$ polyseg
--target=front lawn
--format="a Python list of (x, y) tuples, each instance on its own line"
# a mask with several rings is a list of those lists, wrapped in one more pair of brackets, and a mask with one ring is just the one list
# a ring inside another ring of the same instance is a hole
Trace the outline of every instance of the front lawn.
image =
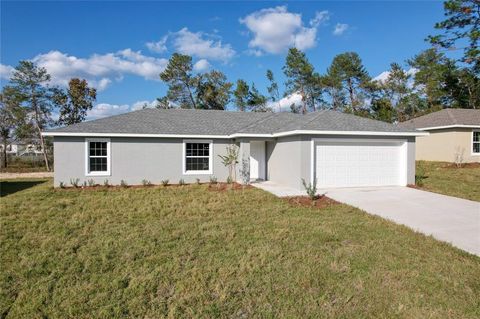
[(11, 181), (2, 184), (0, 214), (0, 318), (152, 318), (211, 317), (246, 318), (252, 317), (283, 318), (355, 317), (366, 318), (478, 318), (480, 314), (480, 259), (440, 242), (345, 205), (334, 204), (321, 209), (296, 206), (257, 189), (218, 191), (209, 190), (207, 185), (119, 189), (75, 190), (53, 190), (51, 182), (16, 185)]
[(456, 167), (455, 164), (440, 162), (417, 161), (417, 176), (423, 175), (422, 184), (418, 186), (422, 189), (446, 195), (468, 199), (476, 201), (480, 201), (480, 164), (467, 164), (463, 167)]

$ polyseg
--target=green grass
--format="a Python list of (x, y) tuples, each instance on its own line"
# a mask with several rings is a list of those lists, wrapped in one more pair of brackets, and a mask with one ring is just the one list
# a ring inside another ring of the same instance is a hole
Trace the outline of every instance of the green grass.
[(3, 197), (32, 187), (39, 184), (45, 183), (45, 179), (8, 179), (10, 180), (5, 180), (1, 181), (0, 193), (0, 197)]
[(438, 162), (418, 161), (417, 164), (417, 175), (422, 173), (425, 177), (423, 180), (423, 185), (419, 186), (423, 189), (446, 195), (468, 199), (476, 201), (480, 201), (480, 167), (460, 167), (462, 168), (453, 167), (451, 163)]
[(41, 172), (45, 172), (47, 171), (45, 167), (23, 167), (11, 166), (13, 167), (8, 166), (10, 167), (0, 169), (0, 173), (24, 173)]
[(478, 318), (480, 314), (480, 259), (452, 247), (346, 205), (335, 205), (322, 209), (292, 206), (285, 201), (257, 189), (251, 189), (221, 192), (208, 190), (206, 185), (98, 190), (53, 190), (51, 181), (26, 188), (2, 183), (2, 190), (10, 193), (1, 199), (0, 214), (0, 318), (178, 318), (185, 317), (208, 318), (328, 318)]
[[(7, 168), (0, 167), (0, 173), (18, 173), (41, 172), (45, 172), (46, 170), (45, 165), (43, 161), (43, 157), (39, 157), (35, 156), (36, 157), (15, 157), (17, 158), (8, 157)], [(52, 165), (53, 168), (53, 164)]]

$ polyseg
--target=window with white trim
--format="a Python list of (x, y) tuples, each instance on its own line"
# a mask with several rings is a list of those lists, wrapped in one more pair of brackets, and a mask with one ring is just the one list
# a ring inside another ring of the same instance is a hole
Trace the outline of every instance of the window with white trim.
[(110, 175), (110, 139), (86, 139), (86, 151), (87, 155), (86, 160), (86, 175)]
[(480, 131), (473, 131), (472, 134), (472, 153), (475, 154), (480, 154)]
[(184, 173), (189, 174), (206, 174), (211, 172), (211, 161), (212, 145), (211, 141), (184, 141)]

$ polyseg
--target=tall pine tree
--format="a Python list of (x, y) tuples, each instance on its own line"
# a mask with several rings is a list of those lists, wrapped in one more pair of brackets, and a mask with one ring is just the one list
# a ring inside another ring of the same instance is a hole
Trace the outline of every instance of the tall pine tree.
[(47, 149), (44, 138), (41, 133), (46, 127), (52, 123), (51, 112), (53, 108), (51, 91), (48, 87), (50, 76), (45, 68), (39, 67), (31, 61), (20, 61), (19, 65), (14, 70), (10, 80), (11, 86), (16, 90), (24, 97), (26, 102), (24, 105), (27, 110), (27, 113), (32, 113), (32, 122), (34, 126), (37, 138), (39, 139), (43, 153), (45, 164), (48, 171), (50, 170), (47, 153)]

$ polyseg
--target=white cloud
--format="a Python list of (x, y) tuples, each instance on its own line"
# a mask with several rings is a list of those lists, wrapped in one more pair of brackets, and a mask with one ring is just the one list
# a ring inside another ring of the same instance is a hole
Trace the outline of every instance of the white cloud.
[[(168, 60), (161, 58), (156, 58), (143, 55), (140, 51), (134, 51), (130, 49), (125, 49), (115, 53), (99, 54), (95, 54), (87, 58), (81, 58), (58, 51), (51, 51), (47, 53), (37, 55), (31, 60), (39, 66), (46, 68), (51, 77), (51, 83), (55, 85), (67, 86), (70, 79), (74, 77), (84, 78), (94, 87), (101, 91), (105, 89), (115, 80), (121, 80), (126, 75), (134, 75), (142, 77), (149, 80), (159, 80), (159, 75), (166, 67)], [(9, 66), (2, 65), (0, 70), (3, 78), (13, 68)]]
[(248, 49), (246, 52), (246, 54), (254, 56), (259, 57), (264, 55), (264, 51), (255, 49)]
[(388, 78), (390, 74), (390, 72), (388, 71), (384, 71), (378, 75), (371, 80), (376, 81), (377, 81), (382, 83), (386, 81)]
[(157, 53), (162, 53), (168, 50), (167, 49), (166, 43), (168, 39), (168, 35), (166, 35), (159, 40), (160, 41), (154, 42), (148, 42), (145, 44), (150, 51)]
[(293, 94), (287, 96), (283, 98), (276, 102), (272, 102), (270, 101), (267, 106), (271, 108), (272, 108), (272, 110), (276, 112), (281, 111), (290, 111), (291, 109), (291, 105), (293, 104), (297, 106), (303, 105), (302, 104), (302, 99), (301, 95), (297, 93), (293, 93)]
[(6, 79), (6, 80), (10, 79), (12, 73), (14, 69), (14, 68), (8, 65), (6, 65), (0, 64), (0, 79)]
[(342, 35), (349, 27), (349, 25), (347, 24), (337, 23), (334, 28), (333, 33), (333, 35), (338, 36)]
[(155, 100), (151, 101), (145, 100), (141, 101), (138, 101), (132, 104), (131, 109), (133, 111), (139, 110), (144, 108), (145, 106), (148, 108), (153, 108), (157, 105), (157, 101)]
[(301, 50), (309, 49), (316, 45), (316, 36), (319, 25), (326, 22), (329, 17), (328, 11), (316, 12), (315, 18), (309, 22), (310, 27), (306, 27), (303, 22), (301, 14), (288, 12), (286, 6), (279, 6), (274, 8), (263, 9), (252, 13), (241, 19), (240, 22), (246, 26), (253, 35), (249, 43), (249, 48), (254, 49), (261, 50), (268, 53), (277, 54), (285, 52), (287, 49), (294, 46)]
[(328, 22), (330, 18), (330, 14), (329, 11), (325, 10), (323, 11), (317, 11), (315, 15), (315, 18), (310, 21), (310, 25), (315, 27), (319, 26)]
[[(376, 81), (377, 81), (382, 83), (386, 81), (390, 75), (390, 71), (384, 71), (378, 75), (371, 80)], [(411, 68), (407, 70), (403, 70), (405, 71), (407, 75), (409, 75), (413, 77), (418, 71), (419, 70), (415, 68)], [(413, 79), (409, 80), (412, 81), (413, 81)]]
[(120, 114), (125, 113), (130, 111), (130, 106), (126, 104), (122, 105), (111, 104), (105, 103), (101, 103), (96, 105), (93, 108), (87, 112), (87, 116), (86, 119), (88, 120), (92, 120), (101, 118)]
[(93, 86), (96, 87), (98, 91), (102, 91), (106, 89), (111, 83), (112, 81), (110, 79), (106, 78), (103, 78), (98, 81), (95, 81), (96, 83), (97, 84)]
[(218, 38), (218, 36), (214, 36), (201, 32), (192, 32), (185, 28), (184, 28), (179, 31), (171, 34), (173, 38), (173, 44), (176, 50), (180, 53), (197, 57), (203, 59), (209, 59), (223, 61), (225, 62), (231, 59), (236, 53), (230, 44), (223, 44)]
[(201, 59), (195, 63), (193, 67), (195, 71), (199, 72), (207, 70), (211, 67), (210, 63), (205, 59)]
[(143, 101), (138, 101), (130, 105), (128, 104), (124, 104), (120, 105), (118, 104), (100, 103), (95, 105), (92, 109), (87, 112), (87, 120), (93, 120), (110, 116), (112, 116), (143, 109), (145, 105), (149, 108), (154, 108), (156, 105), (156, 100), (151, 101), (145, 100), (141, 100)]
[(420, 70), (416, 68), (409, 68), (411, 69), (407, 70), (407, 74), (408, 74), (412, 76), (413, 76)]

